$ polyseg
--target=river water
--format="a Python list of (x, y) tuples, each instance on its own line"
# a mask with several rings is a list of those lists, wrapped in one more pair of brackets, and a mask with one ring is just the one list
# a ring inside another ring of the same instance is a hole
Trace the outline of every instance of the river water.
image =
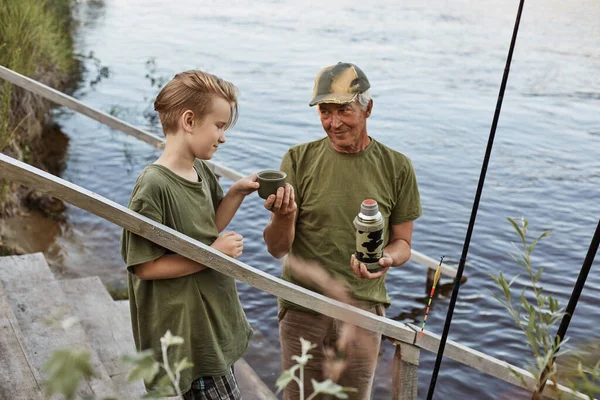
[[(184, 69), (202, 68), (234, 82), (241, 90), (239, 122), (214, 160), (247, 174), (266, 168), (277, 168), (287, 147), (324, 136), (315, 111), (307, 106), (317, 71), (340, 60), (357, 63), (369, 76), (376, 105), (368, 124), (370, 135), (411, 157), (416, 170), (425, 214), (415, 224), (413, 248), (436, 259), (443, 255), (455, 265), (460, 256), (504, 66), (518, 2), (502, 0), (376, 1), (376, 5), (361, 1), (298, 2), (289, 0), (254, 2), (243, 0), (226, 2), (181, 0), (170, 4), (157, 0), (95, 0), (79, 4), (76, 46), (81, 54), (95, 53), (85, 60), (86, 81), (74, 96), (87, 103), (160, 136), (160, 125), (152, 118), (151, 103), (158, 90), (156, 83)], [(497, 291), (489, 274), (503, 273), (510, 278), (524, 271), (507, 255), (518, 238), (505, 218), (523, 216), (529, 220), (532, 237), (550, 228), (554, 231), (535, 249), (534, 266), (543, 266), (542, 288), (566, 305), (600, 214), (600, 3), (596, 0), (574, 2), (533, 0), (526, 3), (499, 125), (465, 272), (469, 281), (461, 288), (449, 338), (522, 367), (528, 359), (525, 342), (505, 310), (489, 293)], [(57, 118), (70, 140), (65, 178), (125, 206), (139, 171), (159, 156), (157, 149), (64, 109)], [(119, 253), (120, 228), (77, 208), (67, 207), (67, 222), (48, 253), (54, 268), (69, 277), (96, 275), (114, 286), (125, 280), (125, 269)], [(241, 283), (240, 296), (249, 319), (258, 332), (246, 359), (272, 388), (280, 368), (275, 298)], [(470, 368), (445, 359), (437, 384), (436, 398), (493, 398), (526, 397), (525, 393)], [(393, 301), (387, 316), (404, 322), (421, 323), (425, 308), (425, 268), (410, 263), (388, 274), (388, 288)], [(281, 265), (266, 252), (261, 233), (270, 216), (255, 193), (246, 200), (229, 227), (245, 236), (245, 251), (240, 260), (279, 276)], [(600, 284), (597, 259), (568, 332), (574, 346), (599, 335), (592, 329), (600, 320), (596, 297)], [(390, 398), (393, 345), (383, 344), (375, 385), (374, 399)], [(435, 300), (426, 328), (441, 334), (449, 300), (447, 291)], [(425, 397), (435, 356), (423, 351), (419, 374), (419, 397)], [(109, 76), (92, 85), (101, 66), (108, 66)], [(528, 285), (527, 279), (519, 278), (515, 285)], [(221, 180), (226, 190), (231, 182)]]

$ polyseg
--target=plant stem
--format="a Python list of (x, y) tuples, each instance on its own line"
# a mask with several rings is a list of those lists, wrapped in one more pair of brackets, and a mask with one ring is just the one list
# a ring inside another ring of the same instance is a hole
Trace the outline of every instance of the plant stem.
[(306, 400), (311, 400), (318, 394), (320, 393), (317, 391), (316, 391), (310, 395)]
[(300, 381), (299, 386), (300, 400), (304, 400), (304, 366), (302, 365), (300, 365), (299, 372), (299, 379)]
[(163, 364), (162, 366), (170, 380), (177, 394), (180, 399), (184, 400), (183, 395), (179, 387), (178, 381), (173, 374), (173, 373), (170, 368), (168, 360), (167, 351), (168, 346), (166, 345), (162, 345), (161, 348), (162, 348)]

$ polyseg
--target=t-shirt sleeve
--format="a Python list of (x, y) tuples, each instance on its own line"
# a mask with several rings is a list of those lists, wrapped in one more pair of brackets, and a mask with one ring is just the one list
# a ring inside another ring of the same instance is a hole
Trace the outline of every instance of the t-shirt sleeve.
[(298, 207), (300, 207), (301, 203), (301, 194), (298, 189), (297, 179), (296, 174), (296, 163), (292, 155), (292, 151), (288, 150), (285, 155), (284, 155), (279, 169), (287, 174), (286, 182), (293, 186), (294, 190), (295, 200)]
[(390, 224), (393, 225), (415, 220), (422, 215), (422, 208), (415, 171), (409, 159), (406, 159), (406, 164), (401, 175), (398, 177), (397, 186), (397, 202), (390, 215)]
[[(154, 243), (151, 241), (126, 230), (123, 230), (121, 241), (121, 255), (127, 266), (128, 272), (133, 273), (132, 266), (155, 260), (166, 254), (167, 250), (163, 247)], [(148, 198), (134, 196), (131, 201), (129, 207), (132, 211), (136, 212), (157, 222), (162, 223), (162, 213), (159, 206), (154, 202)]]

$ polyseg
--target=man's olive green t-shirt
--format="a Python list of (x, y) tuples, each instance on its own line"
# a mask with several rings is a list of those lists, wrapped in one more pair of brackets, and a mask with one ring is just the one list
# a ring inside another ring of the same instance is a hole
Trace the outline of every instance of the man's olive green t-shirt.
[[(224, 376), (247, 349), (252, 332), (240, 303), (234, 279), (209, 268), (194, 274), (178, 278), (157, 280), (140, 280), (132, 272), (132, 266), (157, 259), (172, 252), (146, 239), (124, 230), (121, 239), (121, 254), (127, 266), (130, 306), (135, 344), (138, 351), (152, 349), (157, 360), (162, 360), (160, 340), (167, 330), (184, 339), (183, 345), (169, 347), (169, 356), (171, 363), (187, 357), (195, 366), (182, 372), (180, 383), (181, 390), (185, 392), (190, 389), (192, 381), (204, 376)], [(207, 245), (212, 244), (218, 236), (215, 220), (216, 210), (223, 197), (223, 191), (213, 173), (204, 162), (197, 160), (194, 166), (198, 174), (199, 182), (192, 182), (179, 176), (164, 166), (153, 164), (146, 167), (137, 179), (130, 199), (129, 208), (153, 220), (176, 230)], [(163, 376), (159, 375), (155, 381)]]
[[(354, 154), (340, 153), (334, 150), (328, 137), (292, 147), (284, 156), (281, 165), (281, 170), (287, 173), (287, 180), (294, 188), (298, 211), (294, 240), (290, 252), (294, 256), (319, 263), (335, 277), (347, 283), (356, 299), (372, 303), (391, 304), (385, 285), (385, 276), (378, 279), (360, 279), (353, 274), (350, 264), (350, 259), (356, 248), (356, 230), (352, 222), (360, 210), (361, 203), (366, 199), (375, 199), (385, 222), (385, 246), (389, 240), (389, 226), (417, 219), (422, 213), (420, 198), (415, 173), (409, 158), (371, 138), (369, 145), (361, 152)], [(316, 291), (314, 287), (308, 287), (295, 280), (284, 262), (283, 279)], [(280, 305), (290, 308), (302, 308), (281, 299)]]

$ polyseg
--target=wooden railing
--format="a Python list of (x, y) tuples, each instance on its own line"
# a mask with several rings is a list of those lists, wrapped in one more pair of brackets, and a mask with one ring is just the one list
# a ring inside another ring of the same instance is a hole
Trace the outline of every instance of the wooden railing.
[[(278, 278), (223, 254), (204, 244), (132, 211), (112, 201), (83, 188), (0, 153), (0, 178), (35, 189), (62, 200), (96, 215), (179, 254), (273, 295), (339, 320), (388, 336), (397, 347), (394, 363), (393, 384), (394, 399), (417, 399), (417, 376), (420, 348), (436, 353), (440, 343), (438, 335), (425, 331), (422, 339), (418, 338), (419, 328), (410, 324), (406, 324), (382, 317), (324, 296)], [(527, 371), (453, 341), (447, 341), (444, 355), (458, 362), (472, 367), (489, 375), (531, 391), (537, 383), (536, 379)], [(135, 130), (137, 135), (143, 132), (107, 114), (92, 109), (78, 101), (0, 66), (0, 76), (6, 80), (9, 76), (11, 82), (64, 105), (71, 104), (76, 111), (87, 109), (85, 114), (106, 123), (110, 120), (110, 126), (120, 129)], [(555, 386), (549, 380), (543, 394), (554, 399), (566, 393), (581, 399), (588, 398), (561, 385)], [(241, 175), (213, 163), (216, 173), (235, 180)], [(159, 143), (150, 137), (139, 136), (151, 143)], [(523, 379), (516, 376), (512, 371), (522, 375)], [(432, 260), (433, 268), (437, 267), (436, 261)]]
[[(102, 111), (98, 110), (83, 103), (72, 97), (4, 67), (0, 65), (0, 78), (34, 93), (60, 105), (68, 108), (87, 116), (112, 128), (137, 138), (155, 147), (160, 148), (164, 147), (164, 139), (138, 128)], [(245, 176), (238, 172), (213, 161), (207, 161), (216, 175), (235, 181)], [(438, 265), (437, 261), (423, 254), (413, 250), (411, 256), (411, 260), (430, 269), (435, 270)], [(442, 268), (442, 274), (454, 278), (457, 270), (443, 263)]]

